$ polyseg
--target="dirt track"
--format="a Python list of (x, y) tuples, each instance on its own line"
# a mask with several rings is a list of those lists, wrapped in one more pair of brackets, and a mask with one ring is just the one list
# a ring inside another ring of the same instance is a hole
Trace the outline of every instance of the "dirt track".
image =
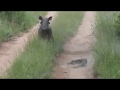
[[(37, 34), (37, 31), (39, 27), (39, 23), (33, 27), (28, 33), (25, 33), (19, 37), (13, 37), (15, 38), (11, 41), (6, 42), (1, 44), (0, 47), (0, 75), (3, 75), (4, 76), (7, 69), (9, 69), (16, 57), (17, 56), (21, 53), (22, 53), (24, 49), (26, 44), (28, 41), (29, 40), (31, 40), (33, 36)], [(53, 21), (57, 14), (57, 12), (51, 12), (53, 11), (49, 12), (48, 13), (46, 16), (46, 17), (51, 16), (53, 16), (52, 22)]]
[(80, 79), (93, 78), (92, 71), (92, 67), (94, 63), (94, 59), (92, 54), (92, 50), (91, 47), (93, 43), (95, 40), (93, 33), (93, 31), (92, 27), (94, 27), (95, 23), (95, 12), (88, 12), (90, 11), (86, 12), (82, 22), (82, 25), (79, 26), (78, 33), (67, 42), (66, 43), (64, 47), (64, 52), (58, 57), (56, 61), (57, 65), (56, 65), (54, 74), (52, 74), (56, 77), (54, 78), (60, 79), (64, 78), (69, 79), (67, 78), (76, 79), (74, 78)]

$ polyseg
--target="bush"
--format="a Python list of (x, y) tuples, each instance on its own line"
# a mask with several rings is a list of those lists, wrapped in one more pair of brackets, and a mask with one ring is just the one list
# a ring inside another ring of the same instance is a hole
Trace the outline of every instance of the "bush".
[(116, 21), (115, 19), (116, 24), (117, 24), (119, 25), (115, 28), (117, 28), (116, 31), (116, 35), (118, 38), (119, 40), (120, 34), (120, 29), (119, 31), (120, 27), (120, 12), (117, 16)]
[(97, 12), (96, 18), (96, 22), (95, 33), (96, 41), (94, 46), (93, 47), (94, 53), (94, 57), (96, 61), (94, 67), (94, 74), (98, 73), (99, 74), (99, 78), (120, 78), (120, 73), (118, 72), (120, 72), (119, 68), (120, 58), (120, 42), (116, 37), (116, 33), (118, 33), (120, 28), (118, 22), (116, 25), (115, 21), (116, 19), (119, 20), (115, 17), (118, 15), (118, 12)]

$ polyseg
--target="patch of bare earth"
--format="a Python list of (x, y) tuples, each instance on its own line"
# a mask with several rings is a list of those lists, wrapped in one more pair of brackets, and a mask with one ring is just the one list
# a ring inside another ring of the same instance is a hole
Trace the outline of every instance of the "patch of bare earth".
[(93, 74), (92, 67), (94, 63), (94, 59), (92, 53), (93, 53), (92, 49), (91, 45), (92, 47), (94, 40), (95, 42), (95, 38), (93, 34), (93, 28), (95, 24), (95, 12), (88, 12), (90, 11), (86, 12), (82, 22), (82, 25), (80, 25), (77, 33), (74, 37), (70, 38), (70, 40), (65, 44), (63, 53), (61, 53), (61, 55), (57, 57), (56, 65), (54, 71), (54, 73), (53, 74), (55, 78), (60, 79), (80, 79), (93, 78), (92, 72)]
[[(31, 39), (35, 36), (33, 35), (36, 35), (40, 24), (39, 23), (33, 27), (28, 33), (24, 33), (22, 36), (18, 37), (16, 37), (12, 40), (1, 44), (0, 47), (0, 75), (3, 76), (6, 74), (7, 73), (5, 73), (7, 69), (9, 69), (12, 64), (17, 56), (21, 54), (19, 53), (22, 53), (23, 52), (26, 45), (29, 40), (33, 40)], [(53, 21), (57, 14), (57, 12), (50, 11), (46, 16), (46, 17), (53, 16), (53, 20), (51, 21)]]

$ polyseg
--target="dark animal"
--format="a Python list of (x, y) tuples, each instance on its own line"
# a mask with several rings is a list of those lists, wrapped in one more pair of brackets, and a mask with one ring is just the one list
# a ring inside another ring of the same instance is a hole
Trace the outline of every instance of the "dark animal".
[(51, 41), (52, 40), (54, 42), (52, 31), (51, 27), (49, 26), (50, 22), (48, 21), (52, 20), (52, 16), (51, 16), (48, 18), (42, 18), (42, 16), (39, 16), (39, 20), (42, 21), (40, 23), (41, 25), (38, 31), (39, 37), (41, 37), (43, 39), (48, 39), (46, 40)]

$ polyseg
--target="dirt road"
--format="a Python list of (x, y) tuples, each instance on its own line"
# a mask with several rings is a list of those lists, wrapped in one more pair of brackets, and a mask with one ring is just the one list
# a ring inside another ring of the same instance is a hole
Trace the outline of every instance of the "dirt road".
[[(9, 69), (12, 64), (14, 61), (16, 57), (17, 56), (24, 51), (24, 49), (29, 39), (30, 41), (34, 35), (36, 35), (40, 24), (39, 23), (33, 27), (28, 33), (25, 33), (19, 37), (16, 37), (11, 41), (6, 42), (1, 44), (0, 47), (0, 75), (3, 76), (6, 74), (7, 73), (5, 73), (7, 69)], [(50, 11), (46, 16), (46, 17), (51, 16), (53, 16), (52, 22), (53, 21), (57, 14), (57, 12)]]
[(91, 47), (93, 43), (95, 40), (95, 38), (93, 34), (93, 28), (91, 28), (95, 26), (95, 12), (91, 12), (87, 11), (89, 12), (85, 12), (85, 15), (83, 19), (82, 25), (79, 26), (78, 33), (67, 42), (66, 43), (64, 46), (64, 50), (62, 54), (58, 57), (56, 61), (58, 61), (55, 63), (57, 63), (56, 65), (54, 74), (53, 74), (55, 78), (60, 79), (60, 78), (62, 79), (64, 78), (69, 79), (67, 78), (72, 79), (76, 79), (74, 78), (80, 79), (93, 78), (92, 71), (92, 67), (94, 63), (94, 59), (92, 53), (92, 49)]
[[(93, 78), (92, 71), (92, 67), (94, 63), (94, 59), (92, 55), (92, 51), (91, 47), (93, 43), (95, 40), (93, 33), (92, 34), (93, 30), (92, 27), (94, 27), (95, 21), (95, 12), (86, 12), (84, 17), (83, 20), (82, 25), (79, 26), (78, 33), (67, 42), (66, 43), (64, 47), (64, 51), (57, 59), (57, 64), (55, 68), (55, 72), (54, 74), (55, 78)], [(24, 49), (29, 39), (30, 40), (31, 40), (33, 36), (37, 34), (37, 29), (38, 31), (39, 24), (37, 24), (37, 25), (33, 27), (30, 31), (31, 32), (25, 33), (19, 37), (15, 37), (14, 40), (7, 42), (1, 44), (0, 47), (0, 75), (4, 75), (7, 69), (9, 69), (12, 64), (17, 56), (24, 51)], [(52, 22), (57, 15), (57, 12), (48, 12), (49, 13), (45, 16), (47, 17), (50, 16), (54, 16)]]

